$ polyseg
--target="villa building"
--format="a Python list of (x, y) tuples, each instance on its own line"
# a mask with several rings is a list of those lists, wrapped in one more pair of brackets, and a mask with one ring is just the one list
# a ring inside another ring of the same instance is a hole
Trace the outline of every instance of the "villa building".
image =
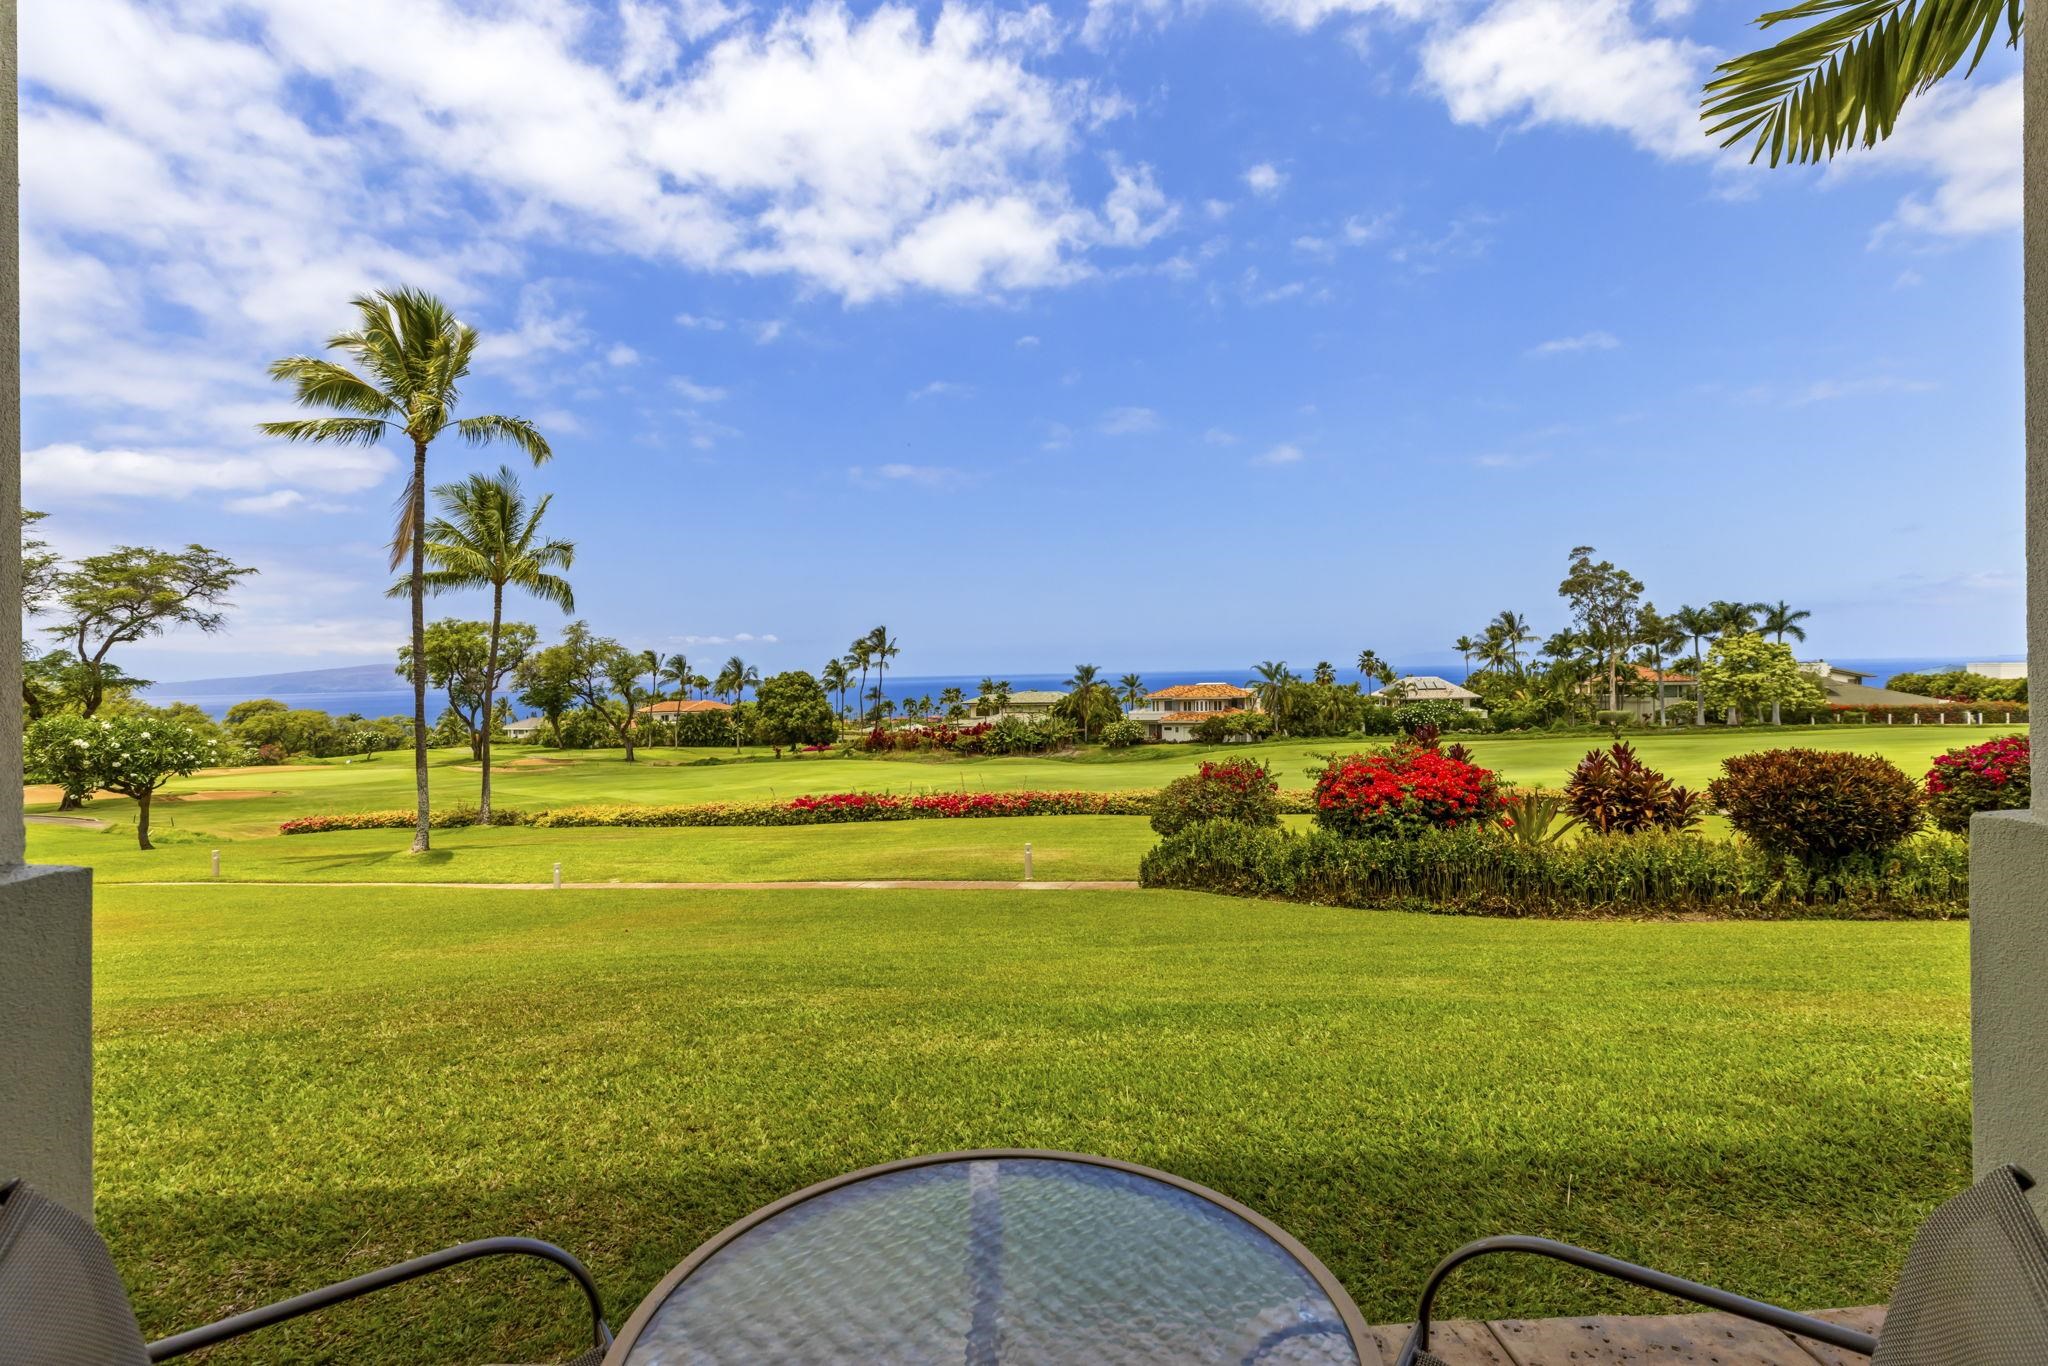
[(532, 716), (516, 719), (504, 725), (503, 730), (509, 740), (520, 743), (533, 743), (539, 735), (548, 730), (548, 723), (544, 717)]
[(708, 699), (668, 699), (655, 702), (642, 709), (641, 714), (659, 719), (700, 712), (727, 712), (731, 710), (731, 705), (723, 701)]
[(1185, 742), (1194, 740), (1194, 726), (1216, 716), (1258, 709), (1255, 694), (1244, 688), (1223, 682), (1204, 682), (1167, 687), (1147, 694), (1144, 705), (1129, 711), (1127, 718), (1145, 725), (1149, 741)]
[(2014, 661), (1973, 662), (1965, 665), (1965, 671), (1981, 677), (2004, 680), (2015, 680), (2028, 678), (2028, 667), (2025, 659)]
[(1004, 706), (999, 710), (994, 709), (992, 698), (989, 703), (991, 709), (985, 716), (981, 710), (983, 699), (979, 696), (968, 698), (966, 702), (969, 717), (978, 720), (993, 719), (1000, 716), (1015, 716), (1028, 719), (1034, 719), (1049, 715), (1053, 706), (1064, 699), (1068, 694), (1054, 690), (1013, 690), (1008, 694)]
[[(1696, 708), (1699, 684), (1697, 677), (1667, 671), (1661, 672), (1647, 665), (1625, 666), (1621, 674), (1624, 691), (1619, 698), (1619, 710), (1646, 720), (1653, 720), (1660, 714), (1659, 703), (1667, 717), (1677, 713), (1690, 713)], [(1596, 699), (1598, 707), (1605, 708), (1607, 701), (1607, 681), (1604, 674), (1582, 683), (1580, 691)]]
[(1799, 667), (1817, 678), (1821, 684), (1828, 705), (1833, 707), (1906, 706), (1939, 706), (1941, 699), (1869, 685), (1866, 681), (1871, 676), (1868, 672), (1832, 665), (1823, 660), (1801, 661)]
[(1484, 709), (1477, 693), (1439, 676), (1429, 675), (1407, 675), (1368, 695), (1374, 700), (1392, 704), (1426, 701), (1451, 701), (1472, 710)]

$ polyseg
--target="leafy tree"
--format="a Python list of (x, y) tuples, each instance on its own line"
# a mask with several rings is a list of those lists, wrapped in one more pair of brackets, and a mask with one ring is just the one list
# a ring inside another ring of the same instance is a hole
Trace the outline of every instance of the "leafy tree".
[(1603, 660), (1608, 682), (1608, 711), (1619, 709), (1619, 664), (1637, 638), (1639, 604), (1644, 590), (1642, 583), (1607, 560), (1593, 561), (1594, 548), (1582, 545), (1572, 550), (1567, 574), (1557, 590), (1569, 605), (1581, 639)]
[[(426, 677), (447, 693), (450, 709), (461, 720), (456, 736), (469, 745), (473, 760), (483, 760), (489, 736), (483, 721), (492, 714), (491, 698), (534, 649), (538, 631), (527, 623), (499, 623), (495, 636), (490, 623), (445, 619), (426, 627)], [(397, 674), (409, 678), (413, 672), (413, 656), (409, 644), (399, 647)]]
[[(553, 498), (547, 494), (529, 507), (511, 468), (501, 466), (496, 475), (473, 474), (461, 482), (439, 486), (434, 491), (442, 512), (426, 529), (425, 559), (431, 567), (424, 577), (425, 590), (432, 594), (487, 588), (492, 596), (486, 658), (481, 674), (480, 715), (493, 715), (496, 690), (535, 644), (532, 627), (508, 627), (502, 622), (505, 588), (514, 587), (567, 612), (574, 610), (573, 593), (568, 581), (553, 571), (571, 566), (575, 548), (568, 541), (540, 539), (540, 524)], [(491, 824), (490, 726), (475, 730), (476, 755), (481, 771), (477, 825)], [(391, 596), (406, 596), (412, 585), (403, 582), (391, 589)], [(513, 654), (514, 637), (522, 648)]]
[(97, 689), (101, 708), (109, 708), (131, 700), (135, 693), (150, 686), (150, 680), (130, 677), (110, 658), (94, 670), (71, 652), (61, 649), (23, 660), (23, 700), (26, 720), (33, 721), (44, 716), (67, 711), (82, 714), (88, 694)]
[(96, 719), (70, 716), (51, 717), (34, 725), (25, 738), (25, 771), (32, 781), (59, 782), (84, 801), (95, 790), (110, 791), (136, 801), (136, 839), (141, 850), (153, 849), (149, 835), (153, 794), (170, 780), (222, 762), (227, 755), (220, 743), (182, 719), (145, 709)]
[(1967, 78), (2002, 31), (2008, 45), (2017, 48), (2023, 25), (2022, 0), (1803, 0), (1789, 7), (1763, 14), (1757, 22), (1764, 29), (1807, 20), (1815, 21), (1766, 48), (1725, 61), (1705, 90), (1707, 135), (1723, 137), (1723, 147), (1752, 139), (1751, 161), (1767, 155), (1770, 164), (1820, 161), (1855, 143), (1868, 147), (1889, 136), (1907, 99), (1931, 87), (1968, 58)]
[(566, 645), (556, 645), (538, 651), (525, 660), (514, 672), (521, 703), (542, 715), (548, 722), (556, 748), (573, 748), (565, 739), (562, 727), (564, 717), (576, 704), (579, 696), (573, 682), (577, 658)]
[[(585, 622), (575, 621), (565, 631), (561, 644), (540, 652), (523, 675), (522, 700), (545, 715), (561, 689), (591, 717), (603, 723), (624, 748), (626, 762), (635, 762), (639, 658), (612, 639), (594, 636)], [(562, 735), (561, 724), (550, 717), (558, 735)], [(562, 744), (578, 748), (566, 737)]]
[(195, 543), (178, 552), (122, 545), (104, 554), (86, 557), (55, 573), (47, 610), (57, 620), (45, 630), (74, 652), (82, 671), (77, 683), (77, 698), (82, 716), (92, 717), (106, 698), (108, 655), (118, 646), (157, 636), (175, 627), (190, 626), (210, 635), (225, 626), (228, 597), (240, 579), (258, 572)]
[[(1760, 629), (1782, 643), (1788, 634), (1803, 643), (1807, 638), (1807, 633), (1800, 623), (1811, 618), (1811, 611), (1793, 609), (1788, 603), (1781, 600), (1774, 604), (1759, 604), (1763, 614)], [(1781, 723), (1781, 711), (1774, 703), (1772, 721), (1774, 725)]]
[[(389, 549), (392, 570), (409, 561), (412, 658), (425, 661), (427, 453), (432, 443), (450, 428), (471, 445), (510, 443), (538, 465), (551, 458), (551, 448), (536, 427), (524, 418), (491, 415), (454, 419), (453, 412), (480, 337), (475, 329), (459, 322), (438, 298), (417, 289), (397, 289), (354, 298), (358, 326), (330, 337), (326, 347), (355, 361), (364, 375), (337, 361), (302, 355), (283, 358), (270, 365), (271, 378), (291, 384), (297, 405), (339, 415), (260, 423), (260, 432), (292, 441), (372, 446), (393, 435), (411, 443), (412, 463)], [(426, 709), (427, 676), (422, 666), (412, 676), (414, 694), (416, 813), (413, 852), (425, 852), (431, 842)]]
[(1825, 705), (1825, 694), (1817, 678), (1799, 667), (1789, 646), (1754, 633), (1725, 634), (1713, 644), (1701, 671), (1701, 689), (1709, 706), (1726, 708), (1734, 719), (1789, 705), (1802, 708), (1818, 708)]
[(20, 511), (20, 529), (22, 592), (22, 611), (28, 615), (39, 615), (56, 592), (62, 559), (33, 531), (48, 513), (24, 508)]
[(837, 736), (837, 724), (829, 698), (820, 683), (808, 672), (797, 670), (772, 675), (758, 685), (751, 721), (756, 740), (773, 748), (778, 759), (783, 749), (800, 745), (829, 743)]

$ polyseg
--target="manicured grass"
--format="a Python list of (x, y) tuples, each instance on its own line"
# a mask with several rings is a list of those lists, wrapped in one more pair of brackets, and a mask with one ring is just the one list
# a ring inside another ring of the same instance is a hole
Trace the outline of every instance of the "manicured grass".
[(433, 849), (418, 857), (407, 852), (407, 832), (382, 830), (220, 841), (182, 835), (150, 852), (139, 851), (129, 830), (46, 830), (36, 839), (36, 860), (91, 865), (99, 882), (209, 880), (210, 852), (221, 849), (223, 881), (297, 881), (546, 882), (559, 860), (565, 881), (763, 881), (901, 879), (1021, 879), (1024, 844), (1033, 843), (1034, 876), (1043, 880), (1134, 880), (1141, 855), (1157, 841), (1145, 817), (1048, 816), (974, 820), (928, 820), (781, 828), (589, 829), (466, 828), (435, 832)]
[[(563, 1243), (590, 1261), (620, 1319), (665, 1270), (729, 1219), (822, 1176), (917, 1152), (1002, 1144), (1082, 1149), (1176, 1170), (1258, 1207), (1324, 1257), (1375, 1320), (1402, 1318), (1432, 1260), (1465, 1238), (1510, 1228), (1565, 1237), (1800, 1306), (1884, 1299), (1915, 1222), (1968, 1178), (1966, 930), (1957, 924), (1528, 924), (1347, 912), (1165, 893), (281, 891), (104, 886), (97, 897), (98, 1216), (152, 1336), (466, 1237), (515, 1231)], [(492, 1268), (397, 1291), (217, 1354), (225, 1362), (532, 1360), (573, 1349), (573, 1298), (547, 1275)], [(1449, 1313), (1524, 1314), (1648, 1308), (1652, 1303), (1558, 1270), (1523, 1264), (1474, 1268), (1444, 1306)]]

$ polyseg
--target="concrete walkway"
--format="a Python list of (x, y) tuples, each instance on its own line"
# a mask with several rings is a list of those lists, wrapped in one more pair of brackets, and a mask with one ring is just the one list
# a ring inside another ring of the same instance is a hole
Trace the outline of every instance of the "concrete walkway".
[[(1549, 1319), (1449, 1320), (1433, 1324), (1430, 1349), (1449, 1366), (1866, 1366), (1870, 1358), (1785, 1334), (1721, 1312), (1658, 1316), (1627, 1316)], [(1405, 1323), (1374, 1327), (1381, 1354), (1376, 1361), (1368, 1344), (1364, 1366), (1393, 1366), (1411, 1327)], [(1867, 1333), (1878, 1334), (1886, 1310), (1881, 1306), (1817, 1312), (1813, 1315)]]
[[(874, 889), (1067, 891), (1084, 890), (1138, 890), (1137, 881), (1099, 881), (887, 880), (726, 882), (716, 881), (563, 881), (559, 890), (604, 890), (611, 889), (703, 891), (868, 890)], [(322, 881), (231, 879), (196, 879), (172, 881), (105, 881), (102, 886), (184, 887), (199, 886), (366, 888), (403, 888), (531, 891), (557, 890), (553, 882), (405, 881), (396, 880)]]

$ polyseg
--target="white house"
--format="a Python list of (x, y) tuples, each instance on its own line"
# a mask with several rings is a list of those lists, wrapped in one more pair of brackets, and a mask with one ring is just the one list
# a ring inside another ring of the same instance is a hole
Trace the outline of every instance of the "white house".
[(1398, 679), (1384, 688), (1369, 695), (1374, 700), (1390, 703), (1421, 701), (1453, 701), (1469, 709), (1482, 709), (1481, 699), (1478, 694), (1439, 676), (1429, 675), (1409, 675)]
[(532, 743), (538, 735), (548, 730), (548, 724), (545, 718), (540, 716), (532, 716), (516, 719), (504, 725), (503, 730), (509, 740), (521, 743)]
[(2023, 659), (2016, 661), (1975, 662), (1965, 665), (1966, 672), (1987, 678), (2007, 680), (2025, 679), (2029, 676), (2027, 662)]
[(1256, 695), (1247, 689), (1223, 682), (1204, 682), (1163, 688), (1147, 694), (1144, 705), (1127, 712), (1127, 718), (1146, 726), (1148, 740), (1168, 742), (1185, 742), (1194, 740), (1194, 726), (1213, 717), (1258, 709)]
[(1014, 690), (1009, 692), (1000, 711), (995, 708), (996, 696), (988, 700), (989, 711), (985, 716), (980, 710), (984, 703), (980, 696), (968, 698), (965, 703), (970, 720), (988, 720), (1003, 716), (1014, 716), (1030, 719), (1048, 716), (1053, 706), (1068, 696), (1065, 692), (1050, 690)]

